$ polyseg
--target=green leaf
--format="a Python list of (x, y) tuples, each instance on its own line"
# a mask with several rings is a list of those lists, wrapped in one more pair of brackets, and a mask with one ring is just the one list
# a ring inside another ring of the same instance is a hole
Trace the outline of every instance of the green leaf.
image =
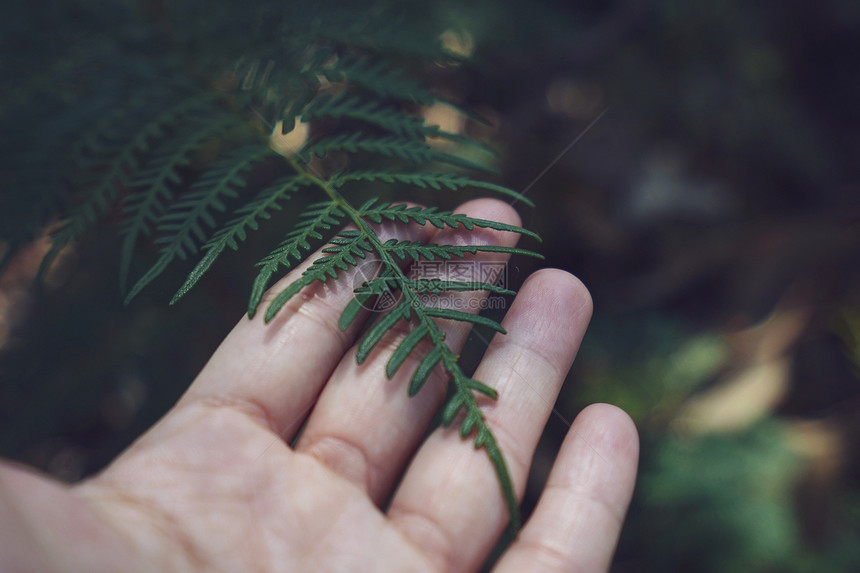
[[(130, 174), (138, 171), (142, 157), (148, 152), (153, 142), (164, 137), (167, 126), (178, 121), (183, 115), (203, 106), (211, 105), (211, 97), (192, 97), (183, 92), (178, 100), (128, 135), (125, 129), (118, 129), (113, 135), (118, 140), (106, 145), (99, 141), (106, 131), (113, 127), (118, 118), (112, 116), (99, 132), (92, 134), (77, 150), (79, 163), (87, 164), (87, 171), (97, 171), (98, 175), (78, 192), (82, 200), (71, 211), (66, 222), (52, 237), (52, 246), (41, 263), (36, 280), (41, 283), (45, 273), (61, 249), (79, 237), (95, 222), (99, 215), (107, 212), (118, 199), (120, 189), (129, 184)], [(154, 97), (152, 93), (141, 95), (131, 100), (127, 107), (119, 110), (120, 117), (138, 114), (149, 108), (146, 96)], [(83, 159), (87, 152), (99, 154), (95, 159)]]
[(288, 268), (293, 267), (292, 257), (297, 263), (303, 260), (302, 251), (309, 251), (311, 247), (310, 240), (322, 240), (323, 236), (320, 232), (330, 230), (334, 225), (339, 225), (345, 214), (333, 200), (309, 205), (307, 210), (300, 215), (300, 220), (295, 229), (288, 233), (284, 241), (261, 261), (256, 265), (261, 268), (254, 282), (249, 302), (248, 315), (253, 318), (273, 275), (282, 266)]
[(356, 352), (356, 359), (359, 364), (363, 363), (367, 358), (372, 350), (388, 331), (392, 328), (401, 320), (409, 320), (411, 315), (409, 305), (405, 300), (383, 315), (367, 332), (363, 337)]
[(434, 260), (438, 258), (446, 260), (453, 258), (463, 258), (468, 254), (475, 254), (481, 252), (491, 252), (530, 256), (539, 259), (543, 259), (542, 255), (533, 251), (512, 247), (493, 245), (446, 245), (426, 244), (416, 241), (399, 241), (395, 239), (391, 239), (384, 244), (385, 250), (395, 255), (402, 260), (409, 258), (416, 260), (421, 259)]
[[(415, 327), (399, 344), (386, 364), (386, 375), (389, 379), (393, 376), (405, 360), (415, 349), (422, 339), (426, 337), (429, 331), (426, 325), (420, 324)], [(414, 394), (410, 384), (410, 395)]]
[(507, 465), (504, 457), (492, 433), (486, 425), (481, 425), (475, 440), (475, 448), (485, 448), (494, 467), (497, 477), (499, 480), (510, 518), (510, 526), (513, 531), (518, 531), (520, 527), (520, 514), (519, 505)]
[(490, 387), (476, 380), (469, 378), (471, 379), (467, 379), (466, 384), (470, 389), (475, 390), (482, 393), (492, 399), (497, 399), (498, 395), (497, 391)]
[(190, 272), (185, 282), (171, 300), (170, 305), (174, 304), (192, 288), (208, 270), (220, 254), (229, 246), (234, 250), (238, 250), (238, 243), (246, 238), (246, 228), (258, 229), (258, 218), (270, 218), (269, 210), (280, 210), (280, 202), (290, 199), (289, 192), (294, 191), (302, 185), (306, 185), (310, 182), (301, 175), (294, 175), (282, 179), (273, 185), (259, 192), (255, 199), (236, 210), (235, 214), (240, 215), (224, 225), (203, 247), (206, 252), (204, 256), (194, 269)]
[(442, 360), (443, 354), (443, 350), (438, 344), (424, 356), (418, 366), (410, 381), (408, 392), (410, 396), (415, 396), (420, 390), (437, 364)]
[(179, 169), (190, 164), (190, 156), (207, 141), (238, 123), (238, 119), (230, 114), (215, 120), (207, 117), (192, 126), (188, 135), (170, 140), (156, 150), (149, 162), (135, 175), (130, 184), (130, 193), (123, 204), (124, 220), (120, 227), (120, 234), (123, 239), (121, 250), (120, 267), (120, 278), (121, 290), (125, 292), (129, 272), (135, 248), (141, 236), (149, 236), (152, 232), (152, 226), (167, 209), (168, 204), (174, 199), (174, 189), (182, 180)]
[(356, 83), (384, 98), (394, 98), (427, 106), (433, 104), (436, 100), (435, 96), (414, 80), (405, 76), (402, 70), (392, 66), (389, 62), (379, 59), (374, 60), (366, 56), (348, 56), (337, 61), (336, 65), (325, 73), (328, 81), (336, 81), (343, 80)]
[(424, 311), (428, 316), (464, 322), (469, 322), (490, 328), (505, 335), (505, 330), (498, 322), (483, 316), (460, 311), (452, 309), (425, 307)]
[(322, 158), (329, 152), (338, 151), (346, 151), (352, 153), (363, 152), (379, 154), (388, 157), (394, 157), (418, 163), (430, 163), (437, 159), (438, 154), (431, 149), (429, 145), (419, 140), (399, 137), (400, 136), (370, 137), (361, 132), (342, 134), (320, 139), (302, 149), (299, 154), (307, 162), (314, 156)]
[(430, 187), (436, 189), (447, 188), (453, 190), (468, 188), (485, 189), (512, 198), (533, 208), (534, 203), (529, 199), (520, 193), (504, 186), (449, 173), (415, 173), (376, 171), (357, 171), (340, 174), (332, 179), (331, 184), (336, 187), (340, 187), (351, 181), (381, 181), (390, 183), (398, 182), (424, 188)]
[(371, 293), (364, 293), (360, 294), (356, 294), (347, 305), (341, 315), (339, 321), (339, 328), (342, 330), (346, 330), (354, 322), (361, 310), (365, 308), (369, 301), (374, 295)]
[(474, 397), (471, 391), (477, 382), (464, 376), (458, 367), (454, 367), (453, 376), (455, 392), (443, 409), (442, 418), (443, 425), (450, 426), (460, 409), (465, 409), (466, 413), (460, 428), (460, 433), (463, 438), (468, 437), (477, 427), (477, 432), (474, 443), (475, 449), (484, 448), (494, 467), (511, 520), (510, 525), (513, 531), (518, 531), (520, 524), (520, 516), (519, 505), (507, 464), (491, 430), (487, 425)]
[(371, 205), (358, 211), (361, 215), (377, 223), (381, 222), (383, 218), (392, 221), (397, 220), (403, 222), (413, 221), (421, 225), (429, 223), (438, 228), (456, 228), (461, 227), (467, 230), (471, 230), (476, 227), (518, 233), (534, 239), (540, 242), (540, 237), (534, 232), (524, 228), (488, 220), (473, 218), (463, 214), (454, 214), (450, 212), (437, 212), (434, 207), (425, 208), (416, 206), (411, 207), (401, 204), (385, 203), (381, 205)]
[(188, 255), (197, 251), (197, 242), (206, 240), (205, 227), (214, 227), (215, 221), (211, 214), (213, 210), (221, 211), (226, 210), (222, 198), (239, 196), (235, 188), (245, 187), (246, 183), (241, 174), (251, 168), (254, 164), (271, 157), (273, 153), (268, 147), (256, 146), (249, 146), (231, 152), (198, 180), (192, 187), (192, 191), (170, 208), (159, 220), (158, 229), (165, 235), (155, 241), (158, 244), (163, 244), (158, 260), (131, 289), (125, 300), (126, 305), (146, 286), (161, 274), (175, 258), (185, 259)]
[(278, 294), (268, 307), (264, 318), (267, 323), (271, 321), (282, 307), (297, 293), (304, 287), (316, 281), (325, 282), (331, 278), (336, 279), (342, 263), (351, 255), (354, 260), (366, 258), (368, 252), (373, 252), (366, 236), (355, 231), (344, 231), (330, 241), (333, 246), (323, 249), (324, 256), (314, 261), (312, 265), (304, 271), (301, 277), (289, 285), (285, 290)]
[(378, 126), (399, 136), (422, 139), (427, 135), (434, 134), (439, 131), (426, 126), (423, 120), (408, 113), (397, 107), (385, 105), (376, 100), (341, 93), (336, 95), (323, 95), (314, 100), (304, 111), (303, 116), (304, 121), (325, 117), (336, 118), (347, 118), (361, 121)]
[(442, 425), (446, 426), (450, 426), (457, 414), (464, 405), (466, 401), (464, 395), (461, 393), (455, 393), (446, 404), (442, 412), (441, 421)]

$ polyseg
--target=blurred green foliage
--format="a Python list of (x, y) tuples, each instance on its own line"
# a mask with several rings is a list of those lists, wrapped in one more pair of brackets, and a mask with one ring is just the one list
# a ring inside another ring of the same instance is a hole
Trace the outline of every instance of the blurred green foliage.
[(592, 325), (580, 351), (587, 358), (574, 368), (582, 382), (575, 398), (580, 405), (601, 401), (612, 403), (624, 409), (641, 424), (645, 423), (649, 428), (665, 425), (683, 402), (699, 387), (711, 379), (727, 359), (726, 342), (712, 333), (699, 333), (687, 331), (676, 323), (654, 315), (609, 319), (598, 316)]
[(642, 466), (640, 502), (645, 509), (641, 519), (650, 531), (646, 551), (652, 556), (654, 567), (663, 570), (738, 571), (767, 571), (784, 569), (790, 566), (800, 553), (800, 539), (791, 506), (791, 494), (796, 478), (797, 465), (777, 424), (765, 423), (736, 435), (706, 437), (693, 439), (668, 436), (655, 445), (652, 457)]

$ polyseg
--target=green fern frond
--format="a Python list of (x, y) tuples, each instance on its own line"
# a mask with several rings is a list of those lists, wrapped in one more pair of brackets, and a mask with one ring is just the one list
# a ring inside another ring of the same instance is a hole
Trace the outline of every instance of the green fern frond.
[(443, 409), (442, 420), (443, 425), (450, 426), (460, 411), (466, 411), (460, 426), (460, 434), (463, 439), (476, 430), (474, 445), (475, 449), (484, 448), (493, 465), (503, 493), (511, 520), (511, 528), (516, 532), (520, 526), (520, 517), (519, 506), (505, 458), (478, 404), (474, 392), (479, 392), (493, 399), (497, 399), (497, 393), (485, 385), (464, 375), (457, 364), (452, 375), (455, 392)]
[(173, 260), (178, 257), (183, 260), (198, 250), (198, 242), (206, 241), (207, 235), (204, 227), (214, 227), (216, 223), (211, 211), (223, 211), (227, 208), (222, 199), (239, 197), (236, 189), (246, 186), (246, 181), (241, 175), (255, 164), (273, 156), (274, 152), (266, 146), (252, 145), (231, 152), (196, 181), (188, 194), (172, 205), (170, 209), (159, 218), (158, 230), (166, 235), (156, 239), (154, 243), (164, 245), (156, 262), (130, 290), (125, 302), (129, 303), (143, 288), (160, 275)]
[(374, 137), (368, 137), (361, 132), (349, 133), (320, 139), (299, 152), (300, 157), (307, 163), (314, 156), (322, 158), (330, 151), (344, 151), (352, 153), (362, 152), (379, 154), (387, 157), (398, 158), (420, 164), (437, 162), (449, 164), (468, 169), (489, 170), (488, 166), (474, 162), (459, 156), (438, 151), (432, 148), (421, 140), (406, 138), (398, 136)]
[(387, 61), (380, 59), (374, 60), (366, 56), (353, 56), (338, 60), (332, 69), (326, 70), (325, 74), (328, 80), (333, 82), (344, 81), (357, 84), (371, 91), (384, 98), (390, 98), (430, 106), (436, 101), (436, 97), (414, 80), (406, 76), (401, 69), (395, 68)]
[(300, 156), (307, 161), (313, 156), (323, 157), (330, 151), (346, 151), (352, 153), (360, 151), (379, 154), (388, 157), (396, 157), (418, 163), (429, 163), (435, 160), (434, 151), (427, 145), (420, 140), (403, 138), (395, 136), (377, 137), (369, 137), (361, 132), (357, 132), (349, 134), (341, 134), (331, 137), (324, 138), (315, 142), (301, 151)]
[(373, 349), (389, 330), (391, 330), (400, 320), (409, 321), (412, 316), (410, 301), (405, 299), (381, 316), (363, 336), (358, 346), (356, 353), (356, 360), (358, 364), (363, 363), (370, 354)]
[(502, 334), (506, 334), (505, 329), (496, 321), (480, 315), (465, 312), (452, 309), (438, 308), (427, 306), (424, 310), (428, 316), (438, 318), (463, 322), (470, 322), (477, 325), (484, 326)]
[(235, 116), (226, 115), (217, 121), (207, 120), (196, 126), (190, 126), (190, 133), (184, 137), (168, 140), (153, 153), (153, 157), (147, 165), (137, 173), (131, 182), (131, 192), (123, 203), (124, 220), (120, 226), (119, 233), (123, 240), (120, 255), (120, 279), (121, 291), (125, 292), (129, 272), (134, 252), (140, 237), (151, 235), (152, 226), (165, 211), (174, 197), (174, 189), (183, 180), (177, 170), (191, 163), (191, 155), (210, 139), (221, 134), (230, 127), (237, 124), (238, 120)]
[(271, 280), (272, 275), (282, 267), (289, 268), (293, 265), (291, 258), (298, 262), (304, 259), (302, 252), (310, 251), (312, 244), (308, 241), (324, 239), (320, 232), (329, 230), (340, 224), (345, 214), (341, 208), (332, 200), (311, 205), (299, 217), (299, 221), (294, 230), (290, 232), (282, 243), (261, 261), (257, 265), (260, 269), (253, 285), (248, 308), (249, 318), (253, 318), (262, 299), (263, 295)]
[(332, 177), (331, 185), (338, 188), (352, 181), (363, 181), (370, 182), (401, 183), (422, 188), (430, 188), (438, 190), (445, 188), (453, 191), (468, 188), (484, 189), (510, 197), (531, 207), (535, 206), (532, 201), (518, 192), (503, 186), (450, 173), (416, 173), (380, 171), (356, 171), (354, 172), (341, 173)]
[[(164, 136), (167, 128), (176, 122), (178, 117), (208, 102), (207, 98), (201, 99), (188, 97), (163, 111), (136, 131), (131, 132), (130, 138), (123, 131), (115, 134), (119, 138), (128, 137), (120, 146), (111, 153), (100, 144), (94, 135), (86, 146), (89, 151), (96, 151), (105, 155), (106, 161), (96, 160), (85, 161), (92, 170), (97, 164), (101, 171), (94, 183), (85, 187), (80, 193), (86, 197), (72, 209), (64, 226), (52, 236), (52, 246), (40, 265), (38, 276), (40, 281), (56, 256), (62, 248), (82, 235), (97, 219), (100, 214), (107, 212), (119, 197), (119, 191), (128, 185), (130, 176), (138, 170), (141, 158), (149, 149), (152, 142)], [(136, 101), (131, 104), (132, 109), (142, 102)], [(123, 108), (123, 114), (131, 111)]]
[[(427, 106), (437, 103), (444, 103), (463, 115), (484, 125), (491, 125), (487, 119), (472, 111), (461, 107), (452, 102), (436, 96), (413, 79), (405, 75), (402, 69), (395, 67), (388, 61), (381, 59), (374, 60), (365, 55), (338, 59), (332, 69), (325, 70), (325, 76), (330, 82), (343, 81), (356, 84), (385, 98)], [(435, 59), (448, 59), (440, 52)]]
[[(386, 374), (390, 377), (400, 368), (407, 357), (412, 354), (422, 340), (428, 340), (433, 347), (420, 361), (410, 380), (408, 391), (411, 396), (416, 395), (439, 363), (450, 376), (455, 392), (443, 410), (443, 424), (449, 426), (461, 410), (466, 412), (459, 432), (464, 439), (476, 431), (475, 447), (485, 449), (495, 469), (510, 516), (512, 529), (519, 529), (519, 507), (507, 464), (477, 402), (475, 391), (494, 399), (498, 397), (494, 389), (464, 375), (458, 363), (458, 357), (445, 342), (445, 335), (434, 319), (452, 320), (485, 326), (502, 333), (506, 332), (498, 322), (484, 317), (451, 309), (428, 306), (418, 289), (414, 288), (415, 281), (410, 281), (392, 258), (389, 249), (396, 241), (380, 242), (377, 237), (372, 243), (383, 264), (382, 280), (380, 284), (395, 284), (405, 298), (380, 318), (363, 336), (356, 353), (359, 364), (367, 359), (375, 346), (397, 323), (414, 319), (417, 323), (407, 336), (403, 338), (386, 364)], [(362, 233), (358, 230), (354, 236), (361, 237)], [(369, 229), (365, 228), (365, 232), (374, 233)]]
[(162, 109), (185, 99), (184, 97), (176, 97), (177, 93), (167, 85), (160, 85), (146, 90), (142, 90), (109, 109), (82, 134), (74, 142), (69, 154), (70, 162), (75, 166), (83, 168), (105, 162), (110, 159), (114, 152), (136, 136), (140, 125), (149, 121)]
[[(507, 464), (491, 430), (487, 424), (474, 392), (482, 393), (492, 399), (497, 399), (497, 392), (485, 384), (465, 376), (458, 363), (459, 356), (452, 351), (445, 341), (445, 336), (432, 319), (433, 316), (451, 320), (464, 320), (488, 326), (503, 333), (504, 329), (492, 320), (448, 309), (435, 309), (422, 306), (420, 297), (411, 294), (413, 309), (419, 323), (418, 332), (411, 340), (408, 335), (401, 344), (408, 341), (413, 347), (426, 336), (433, 345), (433, 349), (424, 356), (412, 376), (408, 390), (411, 397), (417, 394), (433, 370), (440, 363), (450, 377), (455, 392), (443, 409), (442, 424), (450, 427), (459, 411), (464, 410), (466, 414), (460, 428), (461, 438), (467, 438), (473, 431), (477, 431), (474, 443), (476, 449), (484, 448), (494, 467), (507, 507), (513, 531), (518, 531), (520, 524), (519, 506)], [(396, 370), (405, 358), (395, 350), (398, 362), (389, 361), (385, 372)], [(404, 353), (411, 349), (405, 348)]]
[[(142, 99), (135, 99), (121, 112), (130, 116), (126, 121), (108, 124), (84, 140), (84, 146), (80, 151), (79, 162), (85, 167), (104, 166), (106, 173), (98, 177), (101, 187), (108, 187), (116, 178), (125, 183), (127, 172), (136, 165), (135, 161), (140, 155), (149, 151), (151, 143), (164, 137), (169, 129), (176, 127), (179, 122), (211, 108), (214, 96), (207, 92), (191, 94), (182, 91), (166, 94), (159, 99), (148, 93), (143, 94)], [(141, 114), (145, 118), (140, 126), (129, 125), (129, 121), (141, 121)], [(146, 117), (154, 113), (154, 117)]]
[[(323, 250), (324, 255), (276, 297), (266, 311), (266, 322), (270, 321), (290, 298), (310, 283), (337, 278), (340, 272), (354, 266), (369, 253), (376, 252), (383, 269), (378, 278), (367, 282), (356, 290), (356, 295), (341, 314), (340, 325), (344, 329), (356, 318), (360, 309), (372, 296), (395, 290), (400, 292), (403, 299), (379, 318), (366, 332), (359, 343), (355, 357), (359, 363), (365, 361), (384, 336), (401, 321), (417, 323), (406, 337), (402, 339), (386, 364), (386, 374), (390, 377), (398, 370), (423, 340), (427, 340), (432, 348), (420, 360), (409, 382), (410, 396), (417, 393), (439, 364), (451, 378), (455, 392), (445, 409), (444, 422), (449, 426), (460, 410), (466, 413), (459, 432), (464, 438), (476, 431), (475, 448), (485, 448), (496, 471), (514, 528), (519, 527), (519, 510), (507, 464), (478, 405), (475, 391), (496, 398), (496, 392), (486, 385), (464, 375), (458, 364), (458, 357), (445, 342), (446, 337), (436, 321), (447, 320), (487, 327), (501, 333), (505, 332), (498, 322), (483, 316), (428, 304), (426, 293), (460, 290), (479, 290), (512, 292), (486, 283), (459, 283), (455, 281), (433, 281), (408, 278), (397, 260), (463, 257), (480, 252), (494, 252), (541, 256), (528, 250), (493, 245), (428, 245), (415, 241), (381, 240), (363, 218), (362, 213), (370, 213), (374, 203), (370, 200), (359, 209), (345, 209), (359, 229), (343, 232), (331, 240), (331, 245)], [(333, 192), (322, 180), (314, 182)]]
[(461, 227), (470, 231), (477, 227), (517, 233), (541, 241), (539, 234), (524, 228), (488, 220), (470, 217), (464, 214), (454, 214), (449, 211), (437, 211), (435, 207), (408, 206), (404, 204), (383, 203), (377, 206), (372, 203), (358, 210), (362, 216), (376, 223), (380, 223), (384, 219), (406, 223), (411, 221), (421, 225), (429, 223), (440, 229), (445, 227), (454, 228)]
[(361, 97), (344, 93), (334, 95), (324, 94), (315, 99), (305, 110), (302, 116), (305, 121), (327, 117), (336, 119), (345, 118), (353, 119), (378, 126), (398, 136), (422, 139), (427, 136), (433, 136), (441, 130), (426, 125), (423, 120), (396, 107), (386, 105), (376, 100), (365, 99)]
[(244, 241), (247, 236), (247, 229), (257, 230), (259, 226), (258, 219), (267, 219), (271, 218), (270, 210), (281, 210), (280, 202), (290, 199), (289, 193), (296, 190), (303, 185), (308, 185), (309, 181), (300, 175), (285, 177), (275, 184), (259, 192), (255, 199), (236, 210), (235, 214), (239, 216), (226, 223), (203, 247), (206, 252), (204, 256), (189, 274), (185, 282), (171, 300), (170, 305), (174, 304), (196, 284), (208, 270), (218, 257), (228, 246), (234, 250), (238, 250), (240, 241)]
[[(446, 139), (460, 144), (479, 148), (490, 153), (495, 153), (492, 149), (481, 143), (466, 137), (444, 131), (439, 126), (426, 124), (424, 120), (398, 107), (387, 105), (376, 100), (369, 100), (344, 92), (333, 95), (323, 94), (316, 98), (301, 114), (304, 121), (328, 117), (335, 119), (346, 118), (374, 125), (401, 137), (423, 141), (427, 138), (437, 138)], [(466, 168), (494, 172), (495, 167), (459, 158), (459, 162)]]
[(542, 255), (533, 251), (519, 248), (494, 245), (463, 245), (459, 246), (451, 245), (426, 244), (418, 241), (390, 239), (381, 246), (385, 252), (390, 253), (401, 260), (411, 259), (416, 260), (420, 259), (433, 260), (440, 259), (449, 260), (453, 258), (463, 258), (468, 254), (475, 254), (481, 252), (490, 252), (523, 255), (543, 259)]
[(316, 259), (312, 265), (304, 271), (301, 277), (276, 296), (267, 309), (265, 316), (265, 322), (270, 322), (284, 305), (297, 293), (306, 286), (315, 282), (326, 282), (330, 279), (336, 279), (340, 272), (358, 264), (358, 259), (365, 259), (368, 253), (373, 252), (373, 248), (365, 235), (357, 231), (343, 231), (330, 241), (332, 246), (323, 249), (324, 256)]

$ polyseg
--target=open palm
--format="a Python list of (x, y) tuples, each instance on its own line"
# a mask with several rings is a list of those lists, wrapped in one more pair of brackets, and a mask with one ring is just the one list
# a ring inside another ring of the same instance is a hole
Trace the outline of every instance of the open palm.
[[(508, 517), (493, 466), (455, 429), (440, 428), (425, 436), (436, 410), (445, 398), (446, 379), (441, 371), (434, 373), (416, 397), (409, 398), (404, 385), (416, 363), (406, 363), (391, 381), (384, 376), (385, 363), (403, 330), (390, 332), (365, 363), (356, 365), (353, 346), (361, 328), (359, 319), (345, 332), (338, 328), (338, 316), (351, 297), (350, 287), (317, 284), (298, 296), (267, 326), (259, 317), (239, 322), (177, 405), (102, 473), (76, 486), (63, 485), (10, 465), (0, 465), (0, 568), (4, 571), (469, 571), (479, 569), (501, 534)], [(636, 471), (638, 440), (628, 416), (612, 406), (594, 405), (581, 412), (571, 427), (535, 512), (498, 563), (498, 571), (599, 571), (608, 567), (631, 493)], [(591, 300), (582, 284), (565, 272), (545, 269), (528, 278), (502, 323), (509, 333), (494, 337), (474, 377), (498, 389), (501, 399), (484, 403), (485, 414), (507, 459), (515, 487), (522, 495), (535, 446), (591, 316)], [(488, 230), (465, 232), (414, 227), (382, 229), (401, 238), (429, 238), (433, 232), (445, 234), (435, 241), (510, 244), (516, 237)], [(513, 209), (497, 201), (468, 202), (461, 210), (475, 217), (517, 223)], [(449, 344), (456, 350), (468, 334), (462, 324), (444, 324)], [(479, 295), (470, 293), (457, 300), (474, 303)], [(300, 267), (283, 281), (295, 280)]]

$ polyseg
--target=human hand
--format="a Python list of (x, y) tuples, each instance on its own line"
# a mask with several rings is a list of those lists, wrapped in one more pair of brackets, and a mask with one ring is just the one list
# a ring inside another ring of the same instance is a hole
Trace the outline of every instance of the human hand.
[[(315, 284), (293, 299), (268, 326), (259, 317), (241, 320), (174, 408), (100, 474), (76, 485), (61, 484), (18, 467), (0, 464), (0, 571), (129, 571), (472, 571), (481, 567), (509, 518), (491, 462), (453, 427), (425, 433), (445, 395), (447, 377), (436, 371), (415, 398), (408, 398), (405, 383), (417, 364), (410, 358), (390, 381), (383, 370), (396, 341), (391, 331), (363, 365), (356, 364), (354, 349), (361, 319), (344, 332), (338, 328), (339, 314), (351, 297), (350, 288)], [(582, 411), (571, 426), (534, 513), (497, 564), (496, 571), (600, 571), (608, 567), (633, 488), (639, 443), (631, 419), (612, 405), (594, 405)], [(495, 335), (474, 377), (499, 390), (499, 401), (484, 401), (484, 412), (506, 458), (518, 495), (522, 495), (535, 447), (591, 316), (591, 299), (582, 284), (564, 271), (543, 270), (528, 278), (503, 321), (508, 335)], [(445, 242), (513, 243), (515, 236), (483, 229), (466, 232), (415, 227), (384, 230), (413, 240), (443, 233)], [(514, 210), (499, 201), (479, 200), (462, 207), (470, 216), (518, 224)], [(456, 350), (468, 335), (462, 324), (444, 323), (448, 343)], [(302, 265), (272, 290), (276, 293), (303, 270)]]

